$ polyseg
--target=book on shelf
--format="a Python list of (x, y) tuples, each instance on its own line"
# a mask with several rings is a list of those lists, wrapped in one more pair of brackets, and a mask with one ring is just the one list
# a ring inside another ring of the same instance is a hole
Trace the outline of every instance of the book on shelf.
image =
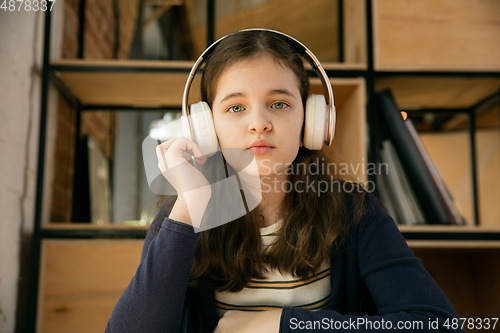
[(451, 224), (464, 225), (466, 224), (459, 204), (456, 200), (454, 200), (449, 190), (444, 181), (442, 176), (431, 155), (427, 151), (412, 121), (408, 117), (404, 122), (409, 132), (419, 151), (420, 155), (424, 161), (439, 195), (440, 201), (444, 208)]
[[(399, 174), (402, 184), (397, 191), (408, 191), (406, 186), (411, 187), (427, 224), (464, 224), (463, 218), (461, 218), (445, 185), (432, 159), (425, 149), (414, 127), (410, 124), (405, 123), (409, 120), (404, 120), (390, 90), (385, 90), (377, 93), (378, 109), (383, 130), (378, 131), (382, 133), (379, 139), (381, 143), (379, 154), (381, 159), (393, 158), (388, 144), (384, 143), (388, 138), (393, 146), (394, 152), (401, 164), (401, 169), (406, 174), (408, 183), (404, 184), (404, 179)], [(385, 194), (386, 200), (392, 200), (394, 210), (398, 212), (397, 207), (409, 207), (415, 213), (415, 207), (411, 200), (412, 194), (406, 194), (407, 203), (399, 203), (399, 193), (391, 199), (390, 188), (388, 190), (389, 179), (384, 184), (389, 193)]]
[(381, 200), (391, 216), (394, 218), (397, 223), (407, 225), (423, 224), (426, 222), (422, 210), (404, 169), (390, 140), (386, 139), (382, 143), (380, 151), (381, 162), (387, 165), (387, 173), (379, 173), (379, 186), (382, 185), (379, 192), (382, 196)]

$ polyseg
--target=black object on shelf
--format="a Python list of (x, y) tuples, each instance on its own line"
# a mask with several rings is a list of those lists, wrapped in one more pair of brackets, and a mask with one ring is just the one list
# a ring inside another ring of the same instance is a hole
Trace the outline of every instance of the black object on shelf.
[(85, 222), (89, 223), (91, 221), (90, 206), (89, 167), (89, 159), (87, 145), (88, 136), (84, 136), (78, 139), (76, 152), (78, 155), (75, 159), (76, 162), (74, 172), (74, 182), (72, 210), (72, 215), (71, 222)]
[(438, 191), (433, 183), (431, 175), (428, 171), (426, 165), (401, 116), (400, 111), (394, 100), (392, 94), (388, 89), (377, 93), (378, 109), (380, 115), (384, 120), (386, 124), (387, 132), (390, 137), (416, 195), (428, 224), (450, 224), (446, 211), (441, 203), (440, 197)]

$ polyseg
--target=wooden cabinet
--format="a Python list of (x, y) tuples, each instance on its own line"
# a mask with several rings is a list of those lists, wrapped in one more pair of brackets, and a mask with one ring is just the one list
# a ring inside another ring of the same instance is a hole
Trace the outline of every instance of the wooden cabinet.
[(40, 288), (38, 302), (39, 314), (37, 324), (37, 332), (80, 332), (84, 333), (97, 332), (103, 332), (113, 309), (120, 296), (131, 281), (140, 262), (143, 240), (119, 239), (43, 239), (42, 244), (40, 280), (39, 284)]
[[(144, 239), (67, 239), (44, 239), (42, 243), (39, 299), (38, 332), (103, 332), (107, 322), (118, 299), (132, 279), (139, 264)], [(469, 230), (459, 227), (436, 226), (399, 227), (417, 257), (422, 260), (424, 266), (445, 293), (461, 317), (474, 318), (497, 318), (500, 310), (500, 300), (496, 295), (500, 294), (500, 245), (498, 229), (473, 228)], [(100, 226), (88, 226), (83, 231), (101, 231), (122, 232), (126, 230), (132, 235), (145, 234), (147, 227)], [(60, 227), (50, 226), (46, 230), (53, 231), (65, 230), (68, 236), (79, 230), (72, 226)], [(492, 239), (476, 240), (485, 236)]]

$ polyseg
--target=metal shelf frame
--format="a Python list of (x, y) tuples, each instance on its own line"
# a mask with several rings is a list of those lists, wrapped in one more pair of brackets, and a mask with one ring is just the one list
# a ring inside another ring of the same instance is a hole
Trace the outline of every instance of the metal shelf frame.
[[(178, 107), (145, 107), (98, 105), (86, 105), (81, 102), (55, 73), (69, 71), (120, 72), (149, 72), (188, 73), (191, 68), (167, 68), (115, 66), (111, 67), (93, 66), (83, 68), (78, 66), (64, 65), (51, 65), (50, 61), (51, 19), (51, 11), (45, 11), (43, 63), (41, 82), (41, 97), (40, 126), (38, 152), (38, 166), (32, 251), (28, 332), (36, 332), (38, 286), (40, 263), (41, 240), (52, 238), (139, 238), (145, 237), (145, 232), (137, 230), (50, 230), (41, 228), (42, 210), (42, 202), (44, 183), (46, 133), (49, 83), (53, 83), (61, 94), (76, 111), (77, 138), (80, 134), (79, 128), (82, 112), (109, 110), (132, 111), (147, 110), (154, 111), (169, 111), (178, 110)], [(377, 78), (396, 76), (426, 76), (439, 77), (443, 76), (466, 77), (500, 77), (500, 71), (393, 71), (378, 71), (374, 69), (372, 5), (372, 0), (366, 0), (367, 36), (367, 70), (326, 70), (329, 77), (352, 78), (363, 77), (366, 83), (367, 103), (367, 119), (371, 138), (375, 134), (376, 130), (372, 124), (376, 124), (375, 95), (375, 82)], [(464, 232), (460, 233), (448, 232), (401, 232), (406, 239), (417, 240), (500, 240), (500, 230), (496, 232)], [(468, 120), (470, 135), (473, 187), (475, 214), (475, 223), (478, 224), (479, 218), (478, 207), (476, 155), (474, 136), (474, 110), (478, 105), (466, 109), (450, 110), (443, 109), (421, 110), (427, 112), (463, 112), (468, 114)], [(207, 45), (213, 44), (215, 33), (215, 0), (207, 0)], [(81, 0), (80, 5), (79, 48), (78, 54), (79, 58), (83, 58), (83, 49), (85, 0)], [(343, 19), (342, 15), (344, 0), (339, 0), (339, 40), (340, 62), (343, 62), (344, 39), (343, 34)], [(371, 140), (368, 149), (368, 162), (374, 162), (374, 153), (377, 149), (375, 140)], [(375, 181), (374, 175), (370, 175), (370, 180)], [(316, 75), (311, 71), (310, 76)]]

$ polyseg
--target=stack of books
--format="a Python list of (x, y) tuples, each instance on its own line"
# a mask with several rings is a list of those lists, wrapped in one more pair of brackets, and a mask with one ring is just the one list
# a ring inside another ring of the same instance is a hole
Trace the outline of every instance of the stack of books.
[(384, 130), (380, 138), (379, 150), (377, 154), (379, 162), (385, 167), (378, 169), (387, 171), (377, 175), (377, 180), (379, 199), (384, 207), (397, 223), (408, 225), (421, 224), (452, 224), (461, 225), (465, 224), (458, 205), (453, 199), (443, 180), (441, 175), (432, 158), (426, 150), (413, 124), (410, 119), (403, 120), (399, 109), (390, 91), (386, 90), (377, 94), (378, 100), (378, 106)]

